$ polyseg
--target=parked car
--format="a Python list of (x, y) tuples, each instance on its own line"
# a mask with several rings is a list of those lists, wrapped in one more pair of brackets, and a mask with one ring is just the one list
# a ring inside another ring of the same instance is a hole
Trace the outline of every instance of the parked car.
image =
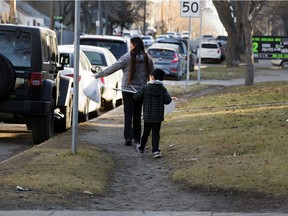
[(151, 46), (154, 42), (154, 40), (152, 36), (143, 36), (141, 37), (143, 41), (145, 47), (147, 47)]
[(183, 31), (182, 34), (182, 38), (185, 39), (189, 39), (189, 31)]
[[(179, 46), (180, 48), (180, 52), (185, 59), (186, 61), (184, 67), (186, 71), (187, 66), (188, 52), (188, 41), (184, 39), (180, 38), (169, 38), (161, 41), (158, 43), (164, 43), (175, 44)], [(189, 56), (190, 59), (189, 70), (192, 71), (194, 70), (195, 60), (194, 56), (191, 50)]]
[(83, 45), (89, 45), (107, 48), (113, 54), (117, 60), (123, 55), (129, 51), (130, 43), (130, 39), (116, 36), (104, 35), (84, 35), (80, 36), (80, 44)]
[(288, 59), (272, 59), (271, 62), (273, 65), (283, 67), (281, 68), (288, 69)]
[(203, 43), (205, 41), (214, 41), (215, 39), (216, 38), (212, 35), (202, 35), (202, 39)]
[[(122, 103), (122, 94), (120, 91), (116, 91), (112, 88), (120, 88), (122, 84), (123, 71), (122, 70), (118, 70), (118, 71), (110, 75), (105, 77), (101, 77), (100, 79), (103, 84), (101, 90), (102, 104), (106, 110), (110, 110), (114, 109), (117, 105), (121, 105)], [(117, 61), (113, 54), (107, 49), (106, 48), (86, 45), (80, 45), (80, 49), (84, 52), (92, 65), (92, 66), (97, 67), (96, 71), (103, 70), (115, 63)]]
[(0, 121), (6, 123), (15, 123), (26, 124), (28, 130), (32, 131), (33, 144), (39, 144), (53, 137), (54, 131), (58, 132), (62, 132), (71, 127), (72, 96), (70, 93), (72, 83), (70, 78), (60, 76), (58, 71), (62, 69), (65, 55), (59, 57), (57, 40), (55, 32), (47, 28), (7, 24), (0, 24), (0, 86)]
[(221, 62), (223, 62), (224, 61), (226, 56), (225, 55), (225, 47), (223, 47), (222, 43), (218, 41), (217, 42), (220, 48), (221, 52)]
[(165, 71), (166, 77), (172, 77), (177, 79), (175, 80), (181, 80), (183, 75), (185, 72), (185, 68), (183, 67), (184, 63), (183, 63), (185, 60), (181, 53), (180, 48), (178, 45), (165, 43), (155, 43), (147, 49), (148, 54), (152, 57), (154, 64), (155, 68), (160, 68)]
[(177, 33), (175, 32), (170, 31), (166, 33), (169, 37), (170, 38), (177, 38)]
[(218, 37), (217, 35), (216, 41), (221, 43), (223, 48), (225, 49), (225, 48), (227, 44), (228, 37), (227, 36), (219, 35)]
[[(79, 119), (81, 121), (87, 121), (89, 120), (89, 116), (93, 116), (94, 117), (98, 115), (99, 108), (101, 107), (101, 102), (97, 103), (91, 100), (84, 94), (83, 89), (94, 79), (93, 77), (92, 66), (86, 55), (85, 55), (83, 51), (79, 50), (79, 76), (78, 80), (79, 84), (78, 105)], [(67, 63), (64, 65), (64, 69), (58, 72), (63, 76), (74, 77), (74, 46), (72, 45), (60, 45), (59, 47), (58, 45), (59, 53), (64, 54), (64, 53), (69, 55), (69, 59)], [(73, 93), (73, 88), (72, 91)]]
[(169, 36), (167, 35), (160, 35), (156, 38), (156, 42), (158, 42), (165, 39), (169, 38)]
[[(201, 49), (201, 61), (213, 61), (219, 63), (221, 63), (221, 50), (218, 43), (215, 41), (204, 41), (206, 42), (202, 42)], [(198, 49), (197, 54), (198, 60), (200, 57), (199, 48)]]

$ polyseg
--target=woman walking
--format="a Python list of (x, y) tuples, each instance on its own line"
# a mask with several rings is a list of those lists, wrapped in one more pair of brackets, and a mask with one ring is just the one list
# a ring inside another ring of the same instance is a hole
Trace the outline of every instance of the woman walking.
[(141, 117), (143, 101), (135, 101), (133, 98), (134, 93), (142, 88), (149, 80), (149, 75), (154, 71), (154, 65), (152, 60), (146, 52), (144, 46), (142, 39), (139, 37), (132, 37), (130, 40), (131, 43), (130, 48), (130, 52), (128, 52), (121, 57), (120, 57), (118, 61), (106, 69), (99, 73), (95, 75), (95, 78), (104, 77), (109, 75), (121, 69), (123, 70), (122, 87), (122, 94), (124, 110), (124, 131), (125, 145), (129, 146), (132, 145), (133, 138), (135, 143), (139, 143), (141, 136)]

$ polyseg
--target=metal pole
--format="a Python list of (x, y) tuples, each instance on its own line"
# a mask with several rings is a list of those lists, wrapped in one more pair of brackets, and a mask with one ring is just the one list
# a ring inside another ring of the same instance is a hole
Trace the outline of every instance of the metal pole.
[(191, 15), (189, 18), (189, 29), (188, 42), (187, 61), (187, 66), (186, 81), (186, 92), (188, 92), (188, 84), (189, 80), (190, 64), (190, 43), (191, 27)]
[(60, 35), (61, 39), (61, 45), (63, 45), (63, 19), (60, 24), (61, 24), (61, 31), (60, 29), (61, 37)]
[(75, 0), (75, 17), (74, 38), (74, 62), (75, 62), (74, 67), (74, 71), (73, 92), (73, 115), (72, 136), (72, 152), (73, 154), (77, 153), (78, 147), (78, 99), (79, 85), (78, 81), (79, 73), (79, 56), (80, 32), (80, 0)]
[(200, 33), (199, 47), (199, 51), (198, 56), (199, 54), (198, 63), (198, 76), (197, 83), (200, 84), (201, 67), (201, 56), (202, 40), (202, 10), (200, 9)]

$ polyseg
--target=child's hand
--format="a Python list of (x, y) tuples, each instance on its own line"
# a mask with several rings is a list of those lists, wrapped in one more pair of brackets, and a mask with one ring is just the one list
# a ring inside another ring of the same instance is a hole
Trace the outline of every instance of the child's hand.
[(172, 100), (178, 101), (178, 98), (176, 97), (172, 97)]

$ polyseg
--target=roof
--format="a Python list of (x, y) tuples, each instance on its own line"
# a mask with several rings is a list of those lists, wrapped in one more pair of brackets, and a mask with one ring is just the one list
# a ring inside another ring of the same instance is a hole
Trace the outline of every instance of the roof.
[(82, 35), (81, 34), (80, 39), (94, 39), (92, 38), (99, 39), (105, 39), (109, 40), (120, 41), (127, 42), (128, 40), (128, 39), (121, 37), (117, 36), (105, 35)]
[(165, 43), (155, 43), (149, 47), (148, 50), (151, 49), (168, 49), (172, 50), (179, 49), (179, 46), (175, 44)]

